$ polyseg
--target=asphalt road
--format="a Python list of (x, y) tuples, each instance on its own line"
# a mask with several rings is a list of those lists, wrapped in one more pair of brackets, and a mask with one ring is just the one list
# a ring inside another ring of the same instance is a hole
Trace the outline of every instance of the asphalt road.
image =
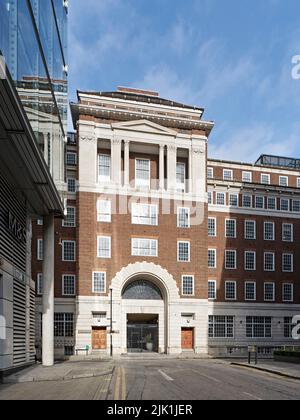
[(98, 378), (77, 380), (60, 383), (56, 382), (34, 383), (11, 385), (0, 385), (0, 401), (5, 399), (12, 400), (28, 399), (35, 400), (92, 400), (152, 400), (167, 401), (186, 400), (190, 401), (197, 400), (300, 400), (300, 381), (291, 380), (265, 373), (232, 366), (227, 362), (203, 360), (158, 360), (145, 361), (139, 360), (121, 360), (116, 363), (114, 374)]

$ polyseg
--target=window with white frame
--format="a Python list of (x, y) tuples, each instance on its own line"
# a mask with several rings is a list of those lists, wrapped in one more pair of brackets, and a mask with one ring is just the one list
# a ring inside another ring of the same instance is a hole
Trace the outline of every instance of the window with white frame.
[(151, 175), (150, 168), (150, 163), (151, 163), (149, 159), (136, 159), (135, 162), (135, 183), (136, 187), (149, 188), (150, 188)]
[(275, 283), (267, 282), (265, 283), (264, 284), (264, 300), (267, 302), (274, 302), (275, 300)]
[(42, 296), (43, 294), (43, 275), (42, 273), (38, 273), (37, 276), (36, 292), (38, 296)]
[(289, 212), (290, 210), (290, 200), (288, 199), (282, 198), (280, 201), (280, 210), (282, 211)]
[(98, 236), (97, 241), (97, 257), (99, 258), (106, 259), (110, 259), (111, 257), (111, 237), (109, 236)]
[(282, 271), (286, 273), (291, 273), (294, 271), (293, 264), (293, 256), (294, 258), (293, 254), (289, 253), (283, 253), (282, 258)]
[(106, 273), (104, 272), (93, 272), (92, 279), (92, 293), (97, 294), (101, 294), (106, 293)]
[(194, 294), (194, 276), (189, 275), (186, 275), (182, 276), (182, 295), (185, 296), (193, 296)]
[(63, 275), (62, 278), (62, 287), (63, 295), (66, 296), (75, 296), (76, 292), (76, 276), (74, 275)]
[(208, 249), (208, 268), (210, 268), (215, 269), (216, 267), (217, 262), (217, 258), (216, 249)]
[(256, 252), (254, 251), (245, 251), (245, 270), (248, 271), (255, 271), (256, 269)]
[(43, 239), (38, 239), (37, 242), (37, 260), (39, 261), (43, 261), (44, 255), (44, 244)]
[(273, 252), (265, 252), (264, 255), (264, 271), (270, 272), (274, 272), (275, 270), (275, 253)]
[(270, 210), (277, 210), (277, 199), (274, 197), (267, 197), (267, 209)]
[(226, 204), (226, 194), (222, 192), (217, 192), (216, 195), (216, 204), (220, 206), (225, 206)]
[(68, 192), (71, 193), (76, 193), (76, 179), (74, 178), (67, 178), (67, 184)]
[(177, 210), (177, 227), (180, 228), (186, 229), (190, 228), (190, 208), (186, 207), (178, 207)]
[(288, 181), (288, 177), (286, 176), (280, 176), (279, 179), (279, 185), (282, 187), (288, 187), (289, 182)]
[(216, 218), (208, 218), (208, 236), (211, 237), (216, 237)]
[(300, 200), (292, 200), (292, 212), (300, 213)]
[(250, 240), (255, 240), (256, 238), (256, 221), (254, 220), (246, 220), (245, 223), (245, 239)]
[(268, 174), (261, 174), (261, 184), (266, 185), (270, 185), (270, 175)]
[(236, 300), (236, 282), (234, 281), (226, 281), (225, 284), (225, 299), (228, 300)]
[(208, 167), (207, 170), (207, 178), (209, 179), (213, 179), (214, 177), (214, 169), (212, 167)]
[(209, 323), (208, 332), (209, 338), (234, 338), (234, 317), (232, 316), (224, 316), (210, 315), (209, 318)]
[(67, 152), (66, 157), (66, 162), (67, 166), (76, 166), (77, 162), (77, 154), (74, 152)]
[(249, 338), (272, 338), (272, 318), (270, 317), (253, 317), (250, 316), (246, 317), (246, 337)]
[(158, 240), (142, 238), (132, 238), (132, 256), (154, 257), (158, 257)]
[(252, 172), (247, 171), (243, 171), (242, 174), (242, 181), (246, 183), (252, 183)]
[(64, 228), (65, 227), (71, 228), (76, 227), (76, 208), (74, 207), (67, 207), (67, 213), (62, 223)]
[(282, 240), (285, 242), (292, 242), (294, 241), (293, 236), (294, 225), (289, 223), (283, 223), (282, 226)]
[(236, 238), (236, 220), (234, 219), (226, 219), (225, 222), (225, 237), (228, 238)]
[(208, 191), (208, 204), (211, 205), (213, 204), (213, 193), (212, 191)]
[(111, 156), (106, 154), (99, 154), (98, 157), (98, 177), (99, 181), (103, 182), (107, 182), (111, 180)]
[(39, 226), (43, 226), (44, 223), (43, 219), (37, 219), (37, 225)]
[(242, 199), (243, 207), (246, 208), (252, 208), (252, 196), (247, 194), (243, 194)]
[(229, 196), (229, 203), (230, 207), (239, 207), (239, 195), (234, 193), (230, 193)]
[(216, 280), (209, 280), (208, 283), (208, 299), (211, 300), (216, 300), (217, 294), (217, 284)]
[(292, 338), (292, 334), (294, 326), (295, 326), (293, 322), (293, 317), (285, 317), (284, 320), (284, 338)]
[(262, 196), (255, 196), (255, 208), (258, 209), (264, 209), (264, 197)]
[(245, 282), (245, 300), (248, 301), (256, 301), (256, 282), (248, 281), (249, 282)]
[(274, 241), (275, 239), (275, 223), (273, 222), (264, 222), (264, 240), (267, 241)]
[(294, 294), (294, 285), (290, 283), (284, 283), (283, 286), (282, 294), (283, 302), (293, 302), (294, 298), (293, 296)]
[(190, 242), (188, 241), (179, 241), (178, 244), (178, 262), (190, 262)]
[(186, 188), (186, 167), (185, 163), (179, 162), (178, 162), (176, 166), (176, 186), (177, 190), (181, 192), (185, 192)]
[(68, 262), (66, 261), (72, 262), (76, 261), (76, 242), (74, 241), (63, 241), (62, 244), (62, 260)]
[(232, 181), (233, 179), (233, 171), (228, 169), (224, 169), (223, 172), (223, 180), (228, 181)]
[(225, 268), (228, 270), (235, 270), (237, 267), (237, 254), (236, 250), (225, 250)]
[(154, 204), (138, 203), (132, 203), (132, 224), (136, 225), (140, 225), (157, 226), (158, 224), (158, 205)]
[(111, 207), (111, 201), (109, 200), (103, 200), (102, 199), (97, 201), (97, 220), (98, 222), (107, 223), (111, 223), (111, 212), (112, 214)]

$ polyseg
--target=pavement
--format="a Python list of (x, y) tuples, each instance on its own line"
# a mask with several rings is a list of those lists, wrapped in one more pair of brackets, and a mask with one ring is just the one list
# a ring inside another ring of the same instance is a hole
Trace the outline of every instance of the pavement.
[[(155, 360), (149, 360), (136, 358), (114, 360), (114, 367), (111, 372), (98, 377), (82, 378), (59, 381), (41, 382), (34, 382), (0, 385), (0, 400), (95, 400), (118, 401), (147, 401), (151, 400), (164, 401), (228, 400), (300, 400), (300, 381), (268, 372), (232, 365), (233, 361), (223, 360), (200, 360), (188, 359), (184, 360), (159, 358)], [(93, 371), (98, 368), (96, 361), (88, 369)], [(106, 367), (111, 368), (111, 361), (103, 362)], [(278, 365), (277, 369), (291, 369), (287, 366), (283, 367)], [(266, 364), (270, 368), (269, 362), (262, 361), (262, 365)]]
[(259, 361), (257, 365), (252, 364), (250, 365), (244, 361), (236, 361), (231, 364), (234, 366), (238, 366), (243, 367), (249, 369), (253, 369), (268, 373), (275, 374), (284, 377), (292, 379), (299, 380), (300, 382), (300, 364), (296, 364), (281, 362), (277, 362), (269, 360), (265, 360), (263, 361)]

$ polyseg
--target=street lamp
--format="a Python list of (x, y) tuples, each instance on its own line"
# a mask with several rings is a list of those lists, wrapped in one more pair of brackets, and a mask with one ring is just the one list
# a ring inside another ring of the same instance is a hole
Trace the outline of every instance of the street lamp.
[(110, 290), (110, 356), (113, 357), (113, 318), (112, 320), (113, 312), (113, 291), (112, 287), (108, 290)]

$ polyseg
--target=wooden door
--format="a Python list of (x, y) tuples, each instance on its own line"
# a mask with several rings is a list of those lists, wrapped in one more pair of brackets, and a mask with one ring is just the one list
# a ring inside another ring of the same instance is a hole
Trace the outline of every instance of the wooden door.
[(107, 329), (105, 328), (98, 328), (94, 327), (92, 331), (92, 346), (93, 350), (106, 350), (107, 348)]
[(194, 329), (192, 328), (182, 328), (181, 336), (182, 340), (182, 350), (193, 350), (194, 348)]

